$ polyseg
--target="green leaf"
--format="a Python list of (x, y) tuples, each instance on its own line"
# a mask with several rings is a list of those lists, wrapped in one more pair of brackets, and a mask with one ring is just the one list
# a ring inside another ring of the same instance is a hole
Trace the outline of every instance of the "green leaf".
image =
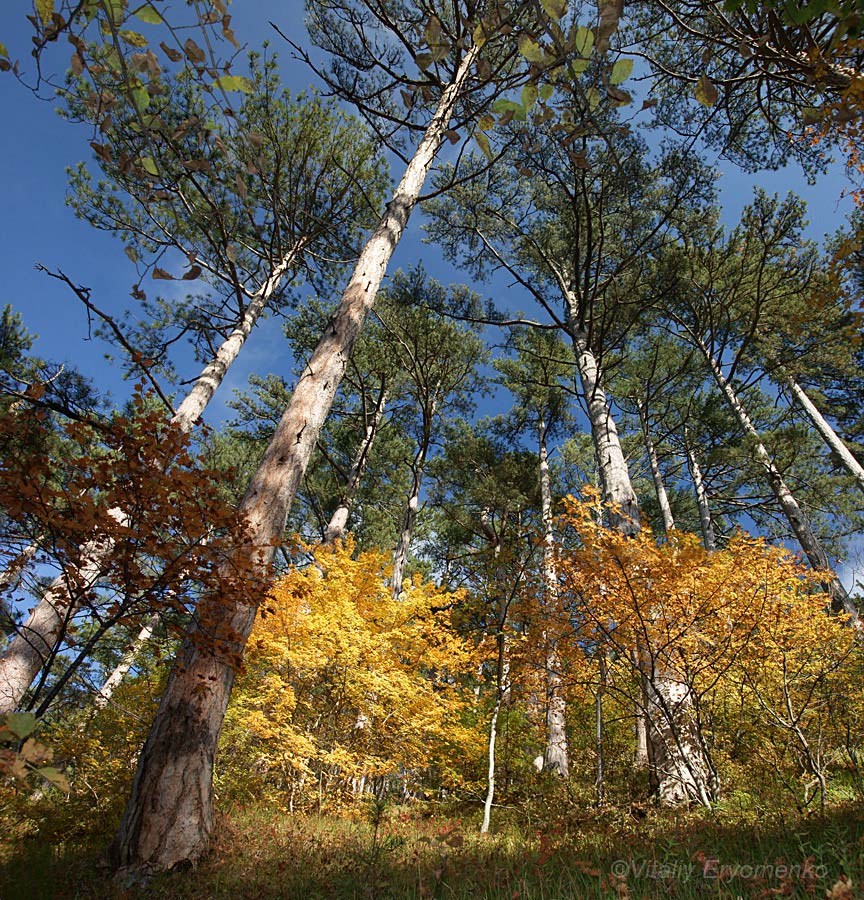
[(509, 112), (515, 118), (519, 121), (526, 121), (527, 110), (519, 103), (515, 101), (501, 98), (491, 105), (491, 112), (501, 115), (505, 114)]
[(26, 712), (12, 712), (7, 715), (5, 723), (5, 727), (15, 735), (18, 739), (23, 739), (32, 733), (36, 726), (36, 717), (32, 713)]
[(157, 25), (162, 24), (163, 20), (161, 16), (151, 4), (147, 3), (135, 10), (132, 14), (147, 24)]
[(552, 96), (554, 92), (554, 87), (550, 84), (543, 84), (539, 89), (539, 98), (545, 102), (549, 100)]
[(542, 48), (538, 42), (529, 35), (523, 33), (519, 37), (517, 43), (519, 51), (528, 61), (538, 63), (543, 61), (544, 57), (544, 53)]
[(134, 105), (139, 112), (142, 112), (146, 110), (150, 103), (150, 96), (148, 91), (143, 86), (134, 88), (130, 92), (130, 96)]
[(159, 173), (158, 167), (152, 157), (146, 156), (139, 159), (139, 161), (145, 171), (151, 175), (158, 177)]
[(538, 96), (538, 90), (536, 85), (530, 82), (526, 83), (521, 92), (521, 99), (522, 105), (527, 111), (532, 107), (537, 100)]
[(541, 0), (541, 4), (545, 12), (552, 18), (556, 20), (561, 19), (564, 15), (567, 9), (567, 0)]
[(474, 137), (483, 154), (491, 161), (492, 159), (492, 152), (490, 142), (486, 134), (481, 131), (475, 131)]
[(420, 70), (425, 72), (429, 69), (434, 61), (433, 57), (431, 53), (417, 53), (415, 56), (415, 61)]
[(716, 102), (718, 98), (718, 92), (716, 87), (707, 75), (703, 74), (695, 86), (694, 91), (695, 97), (699, 103), (706, 107), (712, 107)]
[(43, 25), (48, 25), (52, 21), (55, 9), (54, 8), (54, 0), (36, 0), (36, 10)]
[(610, 76), (610, 83), (614, 85), (620, 84), (626, 80), (632, 72), (634, 63), (632, 59), (624, 58), (616, 61), (612, 68)]
[(40, 775), (52, 784), (64, 791), (68, 793), (70, 790), (70, 786), (66, 776), (54, 767), (44, 767), (34, 770)]
[(8, 59), (9, 57), (8, 55), (8, 51), (4, 44), (0, 43), (0, 57), (2, 57)]
[(225, 75), (213, 82), (213, 86), (220, 88), (226, 91), (240, 91), (247, 94), (251, 94), (254, 90), (253, 82), (247, 77), (235, 75)]
[(583, 26), (579, 26), (576, 30), (573, 40), (573, 47), (580, 57), (586, 58), (590, 56), (594, 43), (594, 31)]
[(147, 38), (137, 32), (126, 29), (118, 30), (118, 35), (128, 44), (135, 47), (140, 48), (146, 47), (149, 43)]
[(488, 114), (484, 114), (479, 119), (477, 123), (477, 128), (482, 131), (486, 131), (490, 130), (494, 127), (495, 123), (494, 117)]
[(598, 89), (594, 87), (590, 87), (586, 93), (586, 99), (588, 103), (589, 110), (592, 111), (598, 107), (601, 98)]
[(132, 245), (128, 245), (123, 248), (125, 253), (132, 263), (137, 264), (138, 260), (137, 250)]

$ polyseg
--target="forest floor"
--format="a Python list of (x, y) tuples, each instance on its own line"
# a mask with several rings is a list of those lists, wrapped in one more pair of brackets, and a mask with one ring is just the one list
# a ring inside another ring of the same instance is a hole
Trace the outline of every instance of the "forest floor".
[(105, 840), (48, 845), (28, 841), (7, 853), (0, 875), (0, 899), (9, 900), (83, 898), (190, 900), (321, 900), (405, 898), (494, 898), (498, 900), (561, 900), (572, 898), (623, 900), (815, 898), (822, 900), (859, 900), (864, 894), (864, 808), (861, 804), (833, 807), (823, 815), (804, 816), (776, 810), (770, 813), (688, 812), (675, 814), (632, 808), (572, 811), (547, 822), (514, 809), (494, 810), (493, 835), (480, 839), (477, 813), (420, 804), (375, 810), (373, 805), (343, 817), (294, 814), (263, 807), (239, 809), (221, 816), (214, 852), (200, 867), (159, 877), (145, 888), (117, 886), (99, 857)]

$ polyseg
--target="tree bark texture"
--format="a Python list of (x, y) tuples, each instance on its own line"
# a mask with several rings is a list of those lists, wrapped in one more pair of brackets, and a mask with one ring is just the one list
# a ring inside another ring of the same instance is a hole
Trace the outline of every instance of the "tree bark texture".
[(764, 472), (774, 494), (790, 526), (813, 569), (824, 574), (826, 589), (831, 598), (832, 609), (839, 614), (844, 612), (850, 616), (850, 623), (858, 627), (858, 612), (832, 567), (826, 551), (814, 533), (809, 521), (770, 456), (748, 414), (732, 386), (725, 377), (719, 363), (702, 340), (697, 338), (697, 345), (709, 366), (715, 381), (744, 432), (753, 440), (755, 458)]
[(637, 402), (646, 450), (648, 456), (657, 499), (662, 515), (665, 533), (668, 537), (675, 528), (674, 519), (671, 507), (665, 487), (654, 442), (651, 435), (645, 403), (641, 400)]
[[(343, 296), (301, 376), (240, 506), (247, 519), (248, 540), (234, 551), (239, 559), (256, 560), (262, 571), (268, 568), (292, 503), (346, 367), (352, 349), (374, 301), (390, 259), (400, 239), (443, 138), (457, 100), (478, 52), (476, 47), (467, 52), (453, 81), (444, 91), (436, 111), (377, 228), (361, 252)], [(121, 826), (111, 851), (115, 866), (133, 872), (163, 871), (183, 862), (197, 862), (208, 849), (213, 824), (212, 777), (215, 753), (235, 675), (231, 661), (203, 651), (191, 634), (181, 648), (139, 763)], [(199, 602), (198, 621), (217, 622), (234, 636), (236, 649), (241, 653), (255, 619), (257, 604), (234, 601), (228, 606), (210, 595)]]
[[(563, 680), (561, 676), (561, 662), (556, 639), (547, 634), (545, 638), (546, 712), (546, 739), (543, 760), (543, 770), (565, 777), (569, 776), (569, 765), (566, 726), (566, 701), (563, 695)], [(557, 570), (555, 558), (551, 482), (548, 454), (546, 422), (541, 419), (538, 426), (538, 447), (541, 495), (541, 508), (544, 531), (543, 560), (546, 617), (557, 617), (560, 613)]]
[(370, 452), (383, 419), (387, 395), (386, 388), (382, 387), (372, 415), (366, 421), (363, 440), (353, 461), (349, 476), (338, 505), (330, 519), (324, 538), (324, 543), (331, 544), (345, 536), (349, 516), (368, 462)]
[[(83, 550), (77, 572), (58, 576), (35, 606), (27, 620), (0, 655), (0, 716), (16, 709), (43, 667), (53, 656), (70, 619), (78, 610), (81, 597), (91, 589), (101, 575), (103, 564), (114, 548), (114, 540), (108, 536), (90, 541)], [(286, 254), (253, 298), (239, 323), (200, 374), (172, 418), (172, 423), (185, 433), (194, 428), (267, 304), (301, 249), (298, 245)], [(128, 524), (128, 518), (123, 510), (113, 509), (108, 514), (120, 525)]]
[(716, 538), (713, 526), (708, 497), (701, 468), (694, 449), (689, 439), (689, 435), (685, 433), (686, 451), (688, 467), (694, 488), (700, 520), (700, 525), (703, 537), (703, 544), (706, 550), (713, 552), (717, 550)]

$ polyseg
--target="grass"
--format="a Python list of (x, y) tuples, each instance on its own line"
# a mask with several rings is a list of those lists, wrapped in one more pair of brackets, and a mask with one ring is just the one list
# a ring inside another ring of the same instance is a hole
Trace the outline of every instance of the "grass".
[(169, 873), (144, 887), (119, 887), (100, 863), (100, 845), (60, 844), (50, 847), (33, 839), (15, 849), (0, 876), (1, 900), (61, 900), (162, 898), (166, 900), (379, 900), (386, 898), (488, 898), (496, 900), (563, 900), (570, 897), (646, 900), (767, 900), (774, 897), (856, 900), (864, 895), (864, 808), (851, 805), (831, 808), (824, 817), (769, 816), (730, 811), (666, 813), (621, 807), (596, 811), (575, 809), (545, 821), (528, 821), (517, 812), (497, 809), (497, 831), (485, 840), (479, 837), (477, 812), (419, 804), (413, 807), (367, 808), (345, 817), (298, 815), (260, 806), (233, 810), (221, 816), (213, 852), (197, 870)]

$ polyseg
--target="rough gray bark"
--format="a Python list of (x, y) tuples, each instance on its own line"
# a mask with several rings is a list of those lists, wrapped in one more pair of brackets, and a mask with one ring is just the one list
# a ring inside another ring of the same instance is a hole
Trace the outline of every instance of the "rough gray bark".
[(704, 547), (710, 552), (716, 551), (716, 538), (713, 526), (709, 503), (701, 468), (693, 448), (689, 440), (689, 435), (685, 434), (687, 462), (696, 496)]
[(791, 375), (786, 372), (785, 382), (792, 394), (807, 416), (814, 428), (821, 436), (829, 448), (840, 460), (846, 470), (855, 480), (858, 487), (864, 492), (864, 469), (824, 417), (803, 389)]
[(370, 452), (383, 419), (387, 395), (386, 387), (382, 386), (372, 414), (366, 421), (363, 441), (357, 452), (339, 503), (330, 520), (324, 536), (324, 543), (332, 544), (338, 539), (344, 538), (350, 513), (368, 462)]
[[(235, 550), (238, 558), (256, 561), (264, 573), (268, 568), (294, 498), (359, 333), (372, 306), (391, 257), (401, 237), (444, 136), (463, 85), (479, 52), (477, 46), (467, 51), (452, 82), (446, 88), (423, 137), (377, 227), (363, 249), (337, 309), (309, 360), (240, 506), (248, 522), (248, 541)], [(141, 756), (121, 826), (111, 849), (117, 867), (138, 872), (167, 870), (182, 862), (196, 862), (208, 850), (213, 824), (212, 785), (213, 762), (235, 674), (231, 661), (203, 652), (191, 635), (184, 643), (168, 681), (157, 715)], [(233, 635), (236, 651), (241, 653), (255, 619), (256, 607), (236, 601), (227, 606), (210, 595), (199, 602), (198, 619), (217, 622)]]
[[(568, 749), (566, 730), (566, 701), (563, 695), (563, 682), (560, 669), (561, 663), (556, 640), (547, 636), (545, 640), (546, 710), (546, 740), (543, 758), (543, 770), (567, 777), (569, 773)], [(558, 578), (555, 559), (551, 483), (546, 436), (546, 424), (541, 417), (538, 426), (538, 446), (540, 474), (542, 522), (544, 527), (543, 562), (546, 616), (559, 614)]]
[(660, 468), (655, 445), (651, 436), (646, 408), (644, 402), (640, 400), (637, 402), (646, 450), (648, 456), (657, 498), (662, 514), (665, 533), (668, 537), (675, 528), (673, 515)]
[[(102, 573), (103, 565), (115, 546), (113, 538), (106, 536), (92, 540), (83, 548), (77, 573), (62, 573), (54, 580), (0, 656), (0, 716), (13, 711), (20, 703), (32, 683), (47, 662), (52, 659), (69, 619), (78, 611), (81, 600), (93, 587)], [(200, 374), (172, 418), (172, 423), (183, 432), (190, 432), (195, 426), (285, 274), (292, 265), (302, 245), (298, 245), (286, 254), (254, 296), (242, 319)], [(108, 514), (119, 525), (128, 525), (128, 517), (122, 509), (111, 509)]]
[(813, 531), (809, 521), (770, 456), (748, 414), (732, 386), (725, 377), (719, 364), (703, 341), (697, 336), (695, 340), (712, 373), (715, 381), (744, 432), (753, 440), (755, 458), (764, 472), (774, 494), (790, 526), (813, 569), (824, 574), (826, 588), (831, 598), (832, 609), (839, 613), (843, 612), (850, 616), (850, 623), (857, 627), (859, 622), (857, 609), (835, 573), (825, 550)]

